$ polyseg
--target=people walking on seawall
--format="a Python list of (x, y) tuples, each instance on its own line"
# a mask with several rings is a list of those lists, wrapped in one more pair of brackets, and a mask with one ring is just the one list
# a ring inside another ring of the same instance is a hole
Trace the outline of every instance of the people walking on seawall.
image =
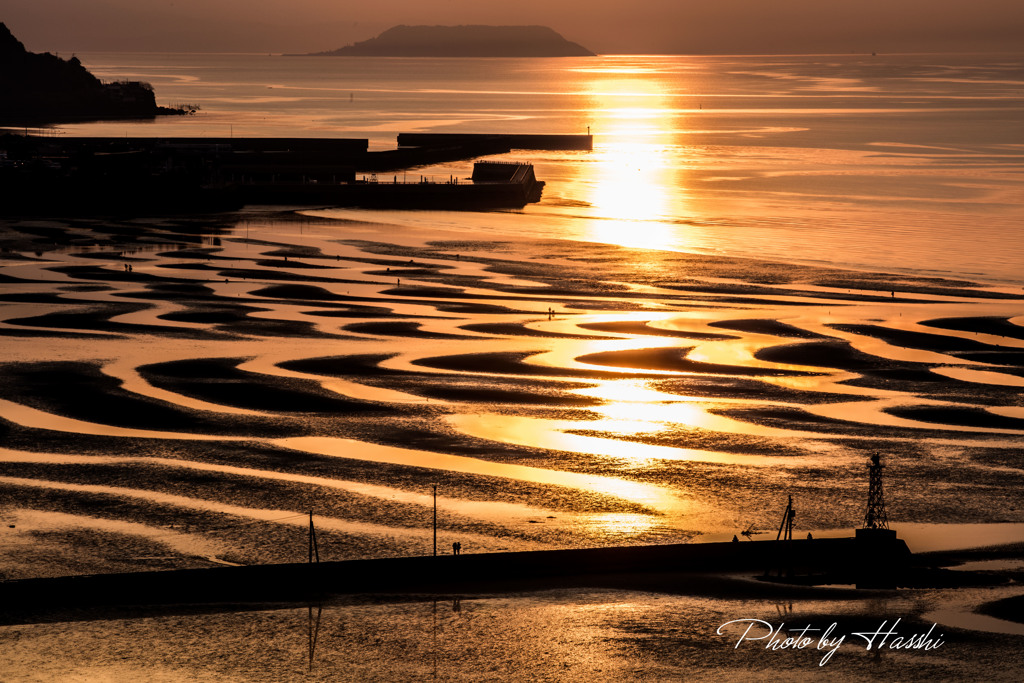
[(461, 543), (459, 542), (453, 542), (452, 545), (453, 555), (460, 555), (461, 553)]

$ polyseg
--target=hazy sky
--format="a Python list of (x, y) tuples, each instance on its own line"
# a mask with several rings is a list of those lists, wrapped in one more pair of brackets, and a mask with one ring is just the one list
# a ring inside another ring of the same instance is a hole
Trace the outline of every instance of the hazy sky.
[(494, 3), (481, 0), (207, 0), (1, 0), (0, 18), (31, 51), (85, 51), (108, 50), (299, 52), (329, 50), (373, 36), (395, 24), (542, 24), (600, 53), (678, 52), (683, 53), (745, 53), (971, 51), (1024, 51), (1024, 0), (655, 0), (518, 0), (512, 3)]

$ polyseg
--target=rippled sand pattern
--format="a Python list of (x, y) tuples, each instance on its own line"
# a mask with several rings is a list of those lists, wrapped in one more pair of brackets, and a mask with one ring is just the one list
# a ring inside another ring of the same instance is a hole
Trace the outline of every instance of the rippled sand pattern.
[(871, 452), (886, 455), (894, 522), (1018, 522), (1024, 436), (1024, 291), (1015, 288), (574, 243), (432, 240), (378, 226), (257, 216), (241, 220), (136, 221), (8, 222), (0, 270), (3, 381), (0, 385), (0, 513), (16, 527), (0, 545), (0, 553), (13, 558), (32, 534), (123, 538), (64, 559), (63, 570), (5, 561), (9, 577), (122, 567), (127, 557), (147, 557), (146, 567), (302, 560), (310, 510), (327, 559), (430, 553), (433, 485), (437, 484), (439, 549), (459, 540), (470, 551), (676, 541), (776, 525), (788, 494), (795, 496), (800, 529), (842, 528), (859, 524), (865, 492), (864, 463)]

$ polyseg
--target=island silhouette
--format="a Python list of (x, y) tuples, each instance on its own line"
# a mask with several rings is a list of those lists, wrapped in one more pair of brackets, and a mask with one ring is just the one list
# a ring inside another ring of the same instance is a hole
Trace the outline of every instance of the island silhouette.
[(4, 23), (0, 23), (0, 105), (0, 125), (27, 125), (78, 120), (148, 118), (164, 114), (183, 114), (193, 112), (197, 107), (168, 108), (156, 105), (154, 89), (147, 83), (135, 81), (102, 82), (87, 70), (75, 56), (65, 60), (54, 54), (29, 52)]
[(316, 56), (444, 57), (543, 57), (596, 56), (592, 51), (576, 43), (567, 40), (550, 28), (542, 26), (498, 26), (476, 25), (442, 26), (414, 26), (400, 25), (390, 28), (374, 38), (330, 51), (312, 54)]

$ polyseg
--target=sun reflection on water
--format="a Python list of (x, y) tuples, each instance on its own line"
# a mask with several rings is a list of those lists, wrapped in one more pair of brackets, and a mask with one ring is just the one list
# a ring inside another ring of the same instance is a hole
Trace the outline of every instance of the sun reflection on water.
[(602, 399), (607, 402), (591, 408), (592, 412), (602, 416), (596, 427), (599, 431), (619, 435), (652, 434), (664, 430), (668, 423), (686, 425), (690, 427), (709, 427), (713, 419), (701, 406), (691, 403), (696, 398), (667, 394), (650, 388), (645, 381), (606, 381), (597, 386), (576, 390), (577, 394)]
[(633, 536), (654, 530), (655, 528), (664, 526), (662, 520), (657, 517), (650, 515), (631, 513), (600, 513), (582, 518), (582, 525), (590, 531), (595, 532), (612, 540), (617, 536)]
[(677, 246), (678, 235), (663, 218), (685, 215), (686, 192), (673, 148), (678, 123), (667, 99), (657, 81), (651, 74), (624, 73), (610, 78), (606, 73), (590, 84), (591, 108), (589, 113), (596, 136), (595, 148), (596, 164), (587, 199), (600, 219), (590, 225), (591, 239), (638, 248), (661, 249)]

